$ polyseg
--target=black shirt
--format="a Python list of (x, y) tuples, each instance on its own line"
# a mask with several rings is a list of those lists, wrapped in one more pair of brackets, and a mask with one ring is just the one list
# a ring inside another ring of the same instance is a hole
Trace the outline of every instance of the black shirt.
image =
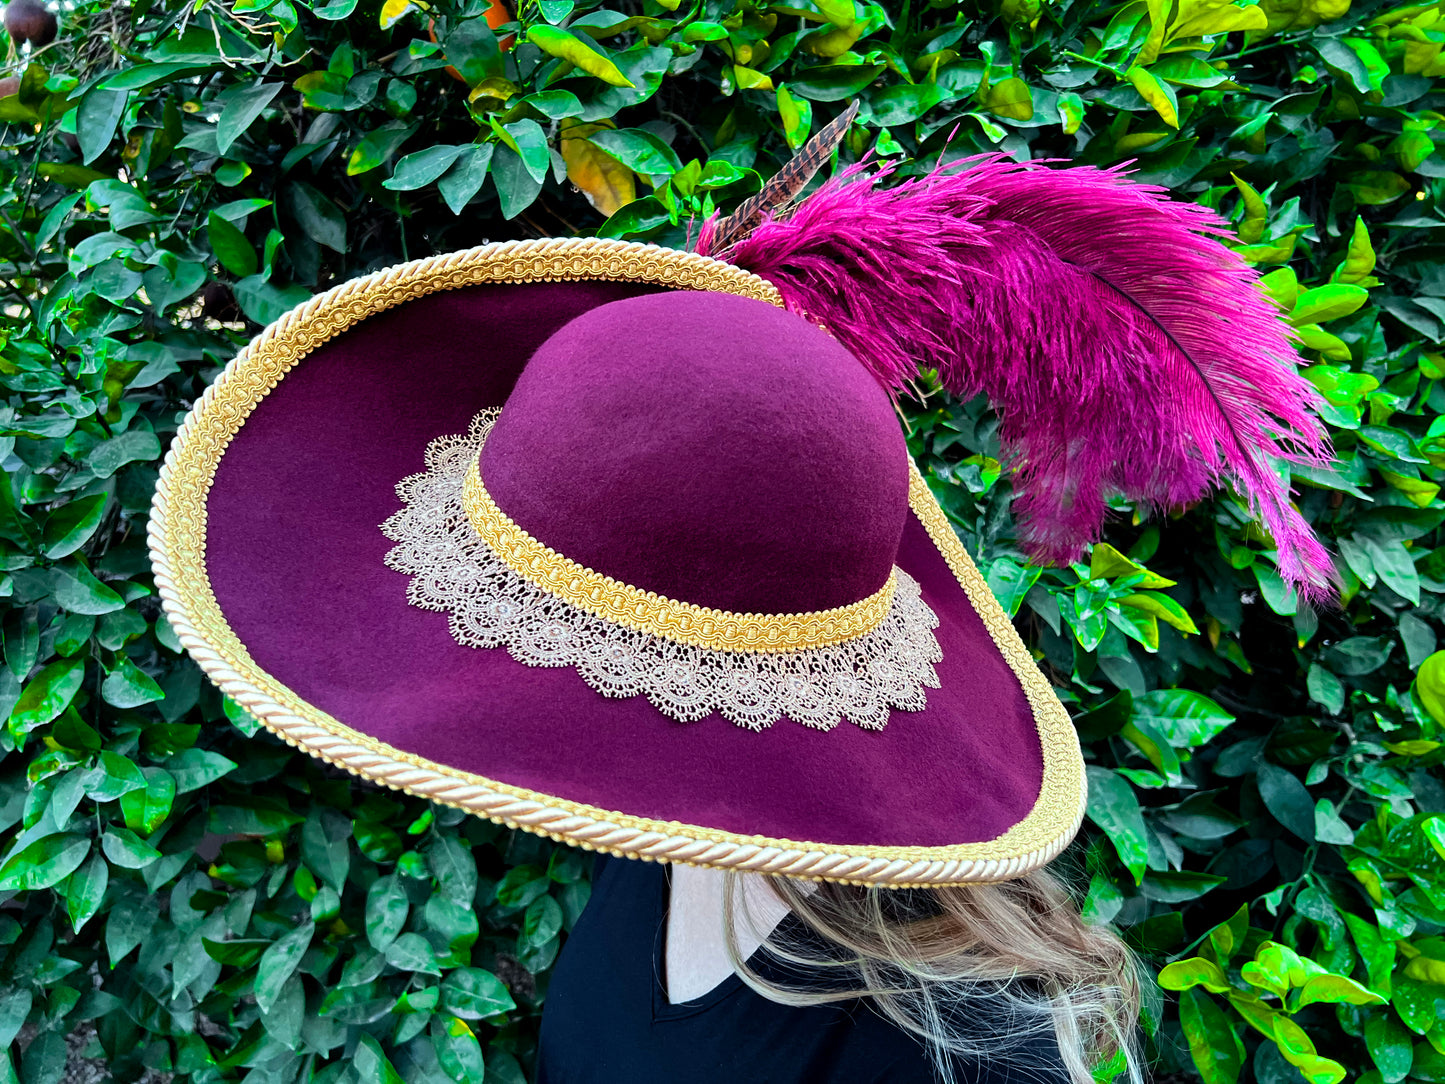
[[(820, 1006), (787, 1006), (765, 999), (734, 974), (697, 1000), (671, 1005), (662, 978), (669, 881), (666, 866), (629, 859), (605, 859), (599, 863), (590, 901), (566, 943), (550, 980), (541, 1029), (535, 1084), (743, 1084), (932, 1084), (936, 1080), (924, 1045), (858, 999)], [(1016, 1052), (956, 1067), (959, 1084), (1066, 1084), (1053, 1040), (1029, 1039)], [(748, 963), (763, 976), (770, 976), (769, 954), (761, 949)], [(790, 915), (782, 927), (791, 937), (806, 928)]]

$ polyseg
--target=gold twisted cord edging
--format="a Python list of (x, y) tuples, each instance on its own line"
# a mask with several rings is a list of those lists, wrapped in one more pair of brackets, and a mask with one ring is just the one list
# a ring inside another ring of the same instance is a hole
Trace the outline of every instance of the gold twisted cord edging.
[(891, 610), (897, 584), (897, 569), (892, 569), (882, 589), (856, 603), (824, 611), (775, 615), (721, 611), (675, 600), (622, 583), (583, 566), (557, 553), (520, 527), (497, 506), (480, 477), (479, 461), (473, 460), (463, 483), (462, 508), (481, 539), (505, 565), (539, 590), (608, 621), (677, 642), (716, 651), (784, 653), (834, 645), (856, 639), (876, 629)]
[(148, 531), (154, 575), (168, 619), (182, 643), (212, 681), (287, 743), (360, 777), (565, 843), (622, 856), (887, 887), (915, 887), (1008, 880), (1048, 862), (1065, 848), (1081, 822), (1084, 794), (1082, 762), (1070, 720), (916, 472), (909, 502), (981, 616), (1033, 705), (1044, 756), (1043, 786), (1034, 807), (1018, 825), (993, 840), (942, 847), (839, 846), (743, 835), (609, 811), (505, 784), (417, 757), (360, 734), (307, 702), (257, 666), (220, 611), (205, 568), (206, 494), (226, 447), (256, 405), (303, 355), (366, 318), (415, 297), (471, 284), (588, 278), (645, 282), (685, 289), (713, 289), (782, 305), (775, 288), (754, 276), (708, 258), (628, 242), (580, 239), (508, 242), (408, 263), (340, 285), (290, 311), (258, 335), (203, 394), (176, 435), (160, 473)]

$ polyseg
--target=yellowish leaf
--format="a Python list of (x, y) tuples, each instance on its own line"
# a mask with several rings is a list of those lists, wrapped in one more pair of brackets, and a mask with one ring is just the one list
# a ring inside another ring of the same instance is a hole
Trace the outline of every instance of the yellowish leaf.
[(1120, 598), (1119, 604), (1144, 611), (1188, 634), (1197, 634), (1199, 631), (1194, 622), (1180, 604), (1168, 596), (1156, 591), (1145, 591)]
[(800, 42), (801, 47), (808, 52), (825, 59), (835, 59), (850, 51), (868, 25), (865, 21), (858, 21), (846, 26), (831, 25), (814, 31), (806, 35)]
[(1169, 19), (1172, 9), (1172, 0), (1145, 0), (1150, 22), (1150, 32), (1139, 55), (1139, 62), (1143, 64), (1151, 63), (1157, 58), (1166, 39)]
[(425, 10), (428, 5), (424, 3), (419, 3), (415, 0), (385, 0), (379, 15), (379, 24), (382, 29), (388, 29), (411, 10), (418, 9)]
[(1390, 485), (1418, 507), (1425, 508), (1429, 506), (1440, 492), (1441, 486), (1422, 479), (1400, 474), (1396, 472), (1382, 469), (1381, 474)]
[(773, 90), (773, 84), (769, 76), (750, 68), (740, 65), (733, 65), (734, 81), (737, 88), (743, 90), (755, 89), (760, 90)]
[(1237, 7), (1230, 3), (1217, 0), (1185, 0), (1181, 4), (1180, 18), (1171, 29), (1170, 40), (1192, 38), (1245, 30), (1264, 30), (1267, 26), (1267, 16), (1257, 6)]
[(1016, 77), (1010, 77), (990, 86), (984, 96), (983, 103), (987, 110), (995, 115), (1018, 120), (1027, 121), (1033, 118), (1034, 110), (1030, 88), (1024, 81)]
[(1399, 742), (1384, 742), (1385, 747), (1391, 752), (1397, 755), (1412, 756), (1422, 756), (1440, 747), (1440, 742), (1428, 740), (1410, 740)]
[(604, 215), (610, 216), (622, 207), (636, 199), (635, 175), (632, 171), (590, 141), (589, 136), (598, 130), (615, 127), (612, 122), (586, 123), (568, 117), (561, 122), (560, 149), (567, 168), (568, 180), (582, 192), (592, 206)]
[(1376, 255), (1366, 225), (1361, 217), (1357, 216), (1345, 258), (1331, 276), (1331, 281), (1369, 286), (1377, 284), (1377, 280), (1371, 277), (1376, 265)]
[(1125, 74), (1129, 81), (1139, 93), (1154, 109), (1164, 123), (1173, 128), (1178, 129), (1177, 101), (1172, 90), (1143, 67), (1136, 66), (1129, 69)]
[(613, 86), (631, 88), (635, 86), (612, 61), (574, 35), (563, 29), (542, 24), (535, 24), (527, 30), (527, 40), (549, 55), (569, 62), (586, 72)]
[(1239, 239), (1247, 244), (1255, 244), (1262, 239), (1266, 224), (1267, 212), (1262, 198), (1254, 188), (1235, 174), (1231, 173), (1234, 182), (1241, 195), (1245, 213), (1238, 231)]
[(1161, 140), (1169, 138), (1170, 133), (1162, 131), (1155, 132), (1139, 132), (1125, 134), (1115, 141), (1113, 149), (1116, 155), (1131, 155)]

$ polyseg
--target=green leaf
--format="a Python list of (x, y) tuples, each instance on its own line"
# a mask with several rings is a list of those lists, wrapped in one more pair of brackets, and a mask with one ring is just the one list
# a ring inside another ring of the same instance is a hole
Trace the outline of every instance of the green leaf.
[(76, 134), (84, 164), (88, 165), (107, 149), (115, 135), (127, 104), (128, 94), (125, 90), (117, 90), (95, 87), (85, 94), (76, 112)]
[(120, 708), (131, 708), (165, 699), (165, 693), (155, 681), (141, 670), (125, 654), (118, 654), (114, 667), (101, 685), (101, 693), (106, 702)]
[(610, 129), (602, 128), (590, 134), (589, 140), (636, 173), (657, 178), (671, 177), (682, 166), (673, 150), (651, 133), (640, 129)]
[(89, 854), (91, 842), (88, 837), (75, 834), (54, 834), (37, 839), (8, 857), (0, 867), (0, 891), (38, 891), (58, 884), (73, 873)]
[(212, 62), (200, 56), (188, 60), (149, 64), (144, 63), (121, 69), (101, 80), (96, 86), (104, 89), (117, 91), (132, 90), (146, 90), (204, 70), (210, 67), (219, 65), (219, 57)]
[(519, 155), (530, 176), (539, 185), (545, 181), (551, 162), (550, 152), (545, 132), (535, 120), (523, 119), (503, 126), (493, 122), (493, 128), (506, 146)]
[(1242, 946), (1248, 934), (1249, 924), (1249, 903), (1244, 903), (1229, 920), (1214, 927), (1209, 934), (1210, 945), (1214, 950), (1218, 959), (1227, 963)]
[(399, 970), (411, 972), (438, 975), (440, 971), (435, 954), (426, 938), (417, 933), (403, 933), (386, 947), (384, 954), (387, 963)]
[(986, 578), (991, 591), (1012, 618), (1016, 616), (1027, 595), (1042, 574), (1042, 568), (1020, 564), (1006, 557), (1001, 557), (988, 564)]
[(382, 1051), (379, 1043), (371, 1036), (363, 1033), (360, 1037), (351, 1061), (361, 1081), (383, 1084), (406, 1084), (405, 1080)]
[(284, 313), (308, 300), (312, 294), (300, 285), (278, 286), (274, 283), (263, 281), (260, 275), (253, 275), (236, 282), (234, 289), (236, 300), (244, 313), (258, 324), (268, 324), (280, 318)]
[(283, 82), (264, 83), (259, 80), (251, 86), (228, 93), (216, 126), (216, 144), (218, 153), (223, 156), (227, 155), (232, 145), (251, 125), (284, 87)]
[(13, 987), (0, 994), (0, 1051), (11, 1049), (12, 1043), (19, 1031), (23, 1027), (34, 1001), (34, 994), (30, 989), (22, 987), (18, 988)]
[(869, 92), (874, 125), (881, 127), (913, 123), (944, 99), (946, 93), (935, 84), (893, 86), (880, 90), (875, 88)]
[(129, 829), (112, 825), (105, 832), (101, 841), (102, 849), (107, 859), (114, 864), (129, 869), (143, 869), (162, 856), (159, 851)]
[(1358, 285), (1342, 283), (1332, 283), (1326, 285), (1305, 290), (1300, 293), (1293, 310), (1289, 315), (1290, 322), (1295, 325), (1320, 324), (1352, 314), (1369, 300), (1369, 291)]
[(451, 167), (464, 150), (465, 146), (434, 146), (405, 156), (397, 162), (393, 176), (382, 182), (384, 188), (400, 191), (416, 190), (434, 182)]
[(84, 678), (84, 658), (76, 657), (49, 664), (36, 674), (25, 686), (10, 715), (9, 726), (12, 734), (23, 734), (56, 718), (69, 706), (81, 688)]
[(375, 880), (368, 891), (365, 912), (365, 927), (368, 940), (375, 949), (383, 950), (395, 940), (404, 927), (409, 911), (409, 906), (405, 890), (396, 875), (388, 875)]
[(447, 59), (451, 61), (467, 85), (474, 87), (488, 79), (504, 76), (506, 69), (497, 37), (484, 18), (471, 18), (454, 25), (455, 29), (445, 38), (444, 45)]
[(1236, 719), (1212, 699), (1199, 693), (1181, 689), (1163, 689), (1152, 691), (1134, 700), (1134, 719), (1148, 724), (1160, 733), (1176, 748), (1197, 748), (1206, 744), (1232, 724)]
[(1332, 673), (1317, 663), (1312, 663), (1307, 674), (1306, 687), (1311, 700), (1321, 705), (1332, 715), (1338, 715), (1343, 711), (1345, 703), (1345, 690), (1342, 682)]
[(313, 4), (312, 12), (319, 18), (330, 21), (339, 21), (348, 18), (355, 10), (358, 5), (358, 0), (329, 0), (329, 2)]
[(560, 905), (549, 895), (544, 895), (533, 901), (524, 914), (519, 944), (525, 949), (532, 949), (550, 943), (562, 931), (563, 915)]
[(1365, 1023), (1365, 1039), (1369, 1053), (1385, 1084), (1397, 1084), (1409, 1075), (1413, 1059), (1413, 1045), (1409, 1032), (1392, 1013), (1371, 1014)]
[(513, 1010), (516, 1006), (505, 985), (492, 973), (478, 968), (464, 967), (451, 970), (441, 982), (441, 1006), (453, 1015), (466, 1019), (483, 1019)]
[(156, 924), (159, 916), (153, 901), (135, 897), (122, 897), (107, 914), (105, 940), (108, 957), (112, 969), (147, 937)]
[(236, 276), (242, 278), (256, 273), (259, 263), (257, 253), (240, 229), (212, 210), (207, 219), (207, 236), (211, 249), (224, 268)]
[(1141, 888), (1142, 894), (1147, 898), (1166, 903), (1180, 903), (1203, 896), (1226, 880), (1225, 876), (1190, 871), (1156, 870), (1147, 873)]
[(796, 69), (787, 83), (792, 94), (815, 101), (832, 102), (852, 99), (873, 82), (885, 69), (884, 65), (876, 64), (842, 65), (842, 64)]
[(220, 963), (244, 969), (255, 963), (273, 942), (266, 939), (238, 939), (221, 942), (208, 939), (203, 939), (203, 945), (208, 956)]
[(1327, 799), (1321, 798), (1315, 803), (1314, 826), (1314, 835), (1318, 841), (1340, 846), (1351, 845), (1354, 841), (1354, 833), (1340, 817), (1333, 804)]
[(1413, 605), (1419, 605), (1421, 588), (1419, 576), (1410, 552), (1401, 541), (1393, 539), (1384, 541), (1373, 538), (1363, 538), (1362, 543), (1369, 552), (1374, 569), (1385, 584)]
[(177, 794), (184, 794), (198, 789), (224, 776), (237, 767), (235, 762), (216, 752), (190, 747), (176, 754), (164, 762), (164, 766), (174, 780)]
[(1235, 1084), (1244, 1062), (1245, 1050), (1243, 1042), (1227, 1016), (1210, 997), (1196, 989), (1186, 989), (1180, 1000), (1180, 1022), (1193, 1059), (1204, 1084)]
[(295, 971), (312, 940), (315, 929), (315, 923), (306, 921), (271, 945), (262, 955), (257, 968), (254, 990), (257, 1005), (263, 1013), (272, 1012), (287, 982)]
[(1088, 789), (1087, 815), (1111, 840), (1122, 863), (1129, 870), (1137, 884), (1142, 881), (1148, 855), (1148, 837), (1139, 803), (1130, 784), (1113, 771), (1098, 765), (1087, 765)]
[(1194, 957), (1169, 964), (1160, 971), (1158, 977), (1159, 985), (1165, 990), (1182, 991), (1201, 985), (1212, 992), (1225, 993), (1231, 989), (1228, 979), (1219, 966), (1201, 957)]
[(77, 934), (99, 910), (109, 881), (109, 867), (103, 856), (91, 855), (85, 863), (72, 873), (64, 889), (67, 911), (74, 930)]
[(127, 432), (101, 442), (94, 447), (87, 458), (87, 464), (97, 478), (108, 478), (123, 466), (133, 462), (147, 462), (158, 459), (161, 453), (161, 444), (155, 433), (141, 429)]
[(467, 146), (452, 166), (438, 183), (438, 189), (452, 214), (460, 215), (480, 189), (486, 178), (494, 148), (492, 144)]
[(346, 170), (348, 176), (360, 175), (380, 166), (416, 131), (416, 127), (399, 121), (390, 121), (362, 137), (353, 149), (348, 159)]
[(120, 803), (126, 826), (136, 832), (148, 836), (154, 833), (169, 815), (177, 792), (176, 782), (169, 772), (159, 768), (143, 768), (147, 783), (145, 787), (132, 790), (121, 796)]
[(430, 1036), (439, 1064), (447, 1079), (455, 1081), (472, 1081), (481, 1080), (485, 1071), (480, 1044), (464, 1020), (437, 1014), (431, 1023)]
[(426, 849), (427, 861), (433, 875), (436, 879), (438, 892), (444, 897), (469, 908), (473, 907), (478, 885), (478, 873), (475, 859), (469, 849), (456, 839), (448, 835), (437, 835)]
[(339, 207), (316, 188), (301, 181), (292, 181), (283, 190), (283, 202), (289, 212), (301, 227), (304, 233), (319, 244), (343, 254), (347, 252), (347, 234), (345, 214)]
[(1257, 781), (1261, 797), (1266, 807), (1279, 823), (1306, 842), (1313, 842), (1315, 838), (1315, 820), (1314, 803), (1304, 785), (1290, 771), (1268, 762), (1261, 762), (1258, 768)]
[(97, 801), (112, 801), (132, 790), (143, 788), (147, 785), (145, 776), (139, 766), (126, 757), (111, 750), (103, 750), (86, 786), (86, 793)]
[(104, 493), (69, 501), (57, 509), (46, 520), (43, 536), (43, 553), (51, 559), (63, 558), (81, 548), (93, 535), (103, 516), (108, 498)]
[(1343, 918), (1359, 953), (1365, 964), (1370, 988), (1388, 997), (1391, 989), (1391, 974), (1393, 970), (1396, 954), (1395, 942), (1385, 939), (1376, 925), (1348, 912), (1342, 912)]
[(1334, 1003), (1344, 1003), (1359, 1005), (1384, 1003), (1385, 999), (1349, 978), (1333, 974), (1312, 976), (1301, 989), (1297, 1007), (1302, 1008), (1315, 1002)]
[(56, 1030), (42, 1030), (31, 1042), (23, 1053), (21, 1076), (25, 1084), (51, 1084), (60, 1080), (66, 1068), (68, 1060), (68, 1048), (65, 1036)]
[(557, 27), (534, 23), (527, 31), (527, 40), (549, 55), (571, 63), (608, 84), (617, 87), (632, 88), (636, 85), (608, 58), (570, 33)]
[(519, 155), (506, 146), (499, 146), (494, 153), (490, 174), (498, 194), (504, 218), (510, 220), (528, 208), (541, 192), (541, 183), (535, 179)]

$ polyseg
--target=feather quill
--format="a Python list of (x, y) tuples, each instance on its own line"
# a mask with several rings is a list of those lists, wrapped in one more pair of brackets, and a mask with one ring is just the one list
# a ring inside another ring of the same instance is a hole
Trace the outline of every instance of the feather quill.
[(724, 246), (705, 228), (698, 250), (755, 272), (777, 286), (789, 307), (829, 330), (891, 390), (905, 389), (920, 367), (936, 368), (945, 387), (964, 398), (985, 392), (1000, 416), (1002, 442), (1016, 475), (1026, 548), (1045, 561), (1072, 561), (1100, 532), (1112, 492), (1159, 509), (1178, 508), (1230, 482), (1274, 538), (1280, 572), (1308, 600), (1329, 597), (1335, 579), (1329, 554), (1291, 500), (1277, 461), (1324, 465), (1331, 455), (1312, 386), (1298, 375), (1290, 333), (1247, 264), (1218, 241), (1226, 225), (1209, 209), (1169, 199), (1164, 189), (1131, 181), (1122, 170), (1017, 163), (996, 154), (953, 163), (895, 185), (879, 186), (894, 167), (856, 164), (827, 182), (784, 218), (767, 215)]
[(860, 103), (855, 100), (847, 109), (817, 133), (755, 194), (742, 203), (727, 217), (714, 216), (706, 222), (698, 243), (699, 251), (704, 247), (714, 251), (725, 249), (748, 235), (767, 217), (780, 221), (786, 219), (796, 198), (831, 157), (833, 151), (845, 135), (860, 109)]

